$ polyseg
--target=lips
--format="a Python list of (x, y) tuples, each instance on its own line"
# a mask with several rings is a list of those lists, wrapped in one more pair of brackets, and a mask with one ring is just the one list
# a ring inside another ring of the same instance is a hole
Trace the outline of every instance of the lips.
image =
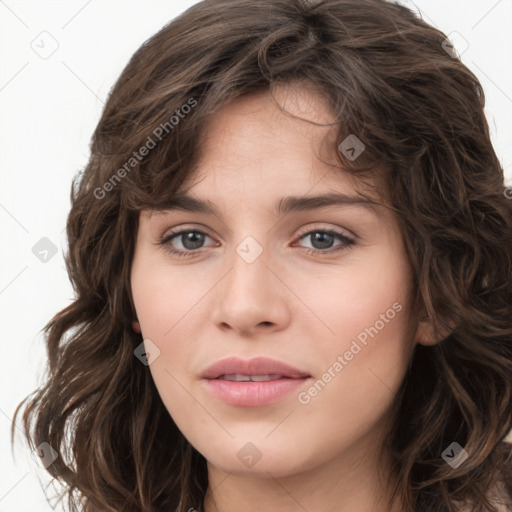
[(201, 376), (204, 379), (216, 379), (220, 377), (236, 375), (255, 376), (263, 376), (268, 375), (288, 378), (299, 379), (310, 377), (311, 375), (280, 361), (265, 357), (257, 357), (249, 360), (245, 360), (237, 357), (228, 357), (215, 363), (204, 371)]
[(248, 360), (244, 360), (237, 357), (230, 357), (219, 361), (211, 366), (203, 372), (201, 384), (210, 395), (231, 406), (244, 407), (259, 407), (274, 404), (297, 391), (309, 383), (311, 375), (307, 373), (277, 360), (264, 357), (259, 357)]

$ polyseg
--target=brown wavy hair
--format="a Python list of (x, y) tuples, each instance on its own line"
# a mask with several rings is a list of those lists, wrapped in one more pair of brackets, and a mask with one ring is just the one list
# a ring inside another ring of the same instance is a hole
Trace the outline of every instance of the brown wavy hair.
[[(112, 90), (92, 139), (90, 159), (84, 171), (73, 180), (67, 230), (66, 268), (76, 296), (74, 302), (54, 316), (44, 328), (49, 363), (44, 383), (17, 406), (14, 422), (22, 407), (25, 433), (32, 449), (46, 441), (60, 456), (46, 469), (64, 488), (61, 495), (71, 510), (131, 512), (188, 511), (190, 507), (201, 510), (208, 483), (206, 459), (189, 444), (164, 407), (148, 370), (133, 354), (142, 337), (130, 328), (136, 315), (129, 281), (140, 210), (162, 207), (188, 177), (200, 155), (200, 136), (206, 120), (235, 98), (295, 82), (310, 83), (328, 103), (337, 121), (337, 144), (353, 133), (367, 146), (362, 156), (352, 161), (339, 151), (340, 172), (383, 178), (388, 200), (397, 214), (414, 275), (414, 289), (424, 315), (439, 329), (449, 327), (448, 334), (434, 347), (417, 345), (393, 407), (394, 421), (386, 445), (393, 458), (397, 485), (393, 490), (407, 512), (455, 511), (463, 504), (473, 511), (493, 511), (492, 494), (498, 484), (506, 497), (512, 495), (512, 449), (505, 439), (512, 426), (512, 201), (506, 198), (503, 170), (493, 148), (484, 111), (484, 92), (476, 76), (454, 55), (445, 51), (446, 35), (404, 7), (381, 0), (211, 0), (197, 3), (144, 43), (128, 63)], [(440, 455), (454, 440), (464, 447), (470, 457), (455, 470)], [(138, 150), (155, 142), (145, 156)]]

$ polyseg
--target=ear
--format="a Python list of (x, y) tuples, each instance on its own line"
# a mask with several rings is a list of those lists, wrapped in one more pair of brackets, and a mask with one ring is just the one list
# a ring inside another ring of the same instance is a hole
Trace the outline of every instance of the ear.
[(432, 319), (428, 318), (421, 318), (418, 323), (414, 339), (419, 344), (427, 346), (432, 346), (440, 342), (448, 336), (450, 335), (454, 328), (454, 324), (451, 322), (446, 323), (445, 321), (438, 322), (437, 329), (437, 333), (434, 327), (434, 323)]

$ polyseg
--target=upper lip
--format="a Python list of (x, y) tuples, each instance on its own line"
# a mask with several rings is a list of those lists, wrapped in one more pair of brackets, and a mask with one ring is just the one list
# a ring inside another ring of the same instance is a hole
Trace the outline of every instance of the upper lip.
[(282, 362), (277, 360), (265, 357), (257, 357), (247, 360), (242, 359), (238, 357), (229, 357), (218, 361), (209, 367), (202, 373), (201, 377), (205, 379), (214, 379), (223, 375), (228, 375), (237, 374), (250, 376), (251, 375), (279, 375), (290, 378), (299, 378), (310, 377), (309, 374)]

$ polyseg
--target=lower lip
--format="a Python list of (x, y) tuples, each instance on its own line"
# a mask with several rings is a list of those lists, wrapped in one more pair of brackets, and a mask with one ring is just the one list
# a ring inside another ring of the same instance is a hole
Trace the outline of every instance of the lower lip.
[(303, 378), (299, 379), (291, 378), (283, 378), (270, 381), (258, 381), (260, 382), (244, 381), (240, 382), (218, 379), (203, 379), (208, 390), (214, 395), (226, 403), (231, 405), (246, 406), (261, 406), (277, 402), (283, 396), (296, 390), (303, 385), (310, 378)]

